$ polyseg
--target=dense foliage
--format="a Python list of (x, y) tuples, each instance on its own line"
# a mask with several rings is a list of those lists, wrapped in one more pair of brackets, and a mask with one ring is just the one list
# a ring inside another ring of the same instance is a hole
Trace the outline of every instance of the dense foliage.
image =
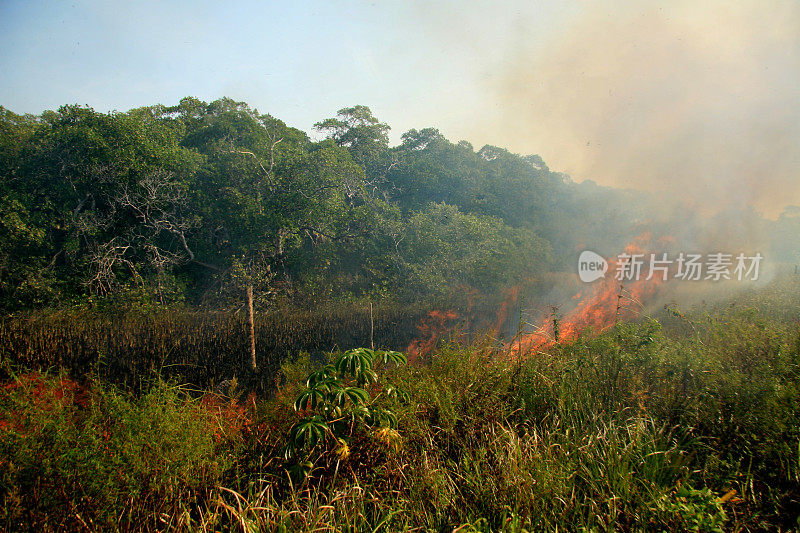
[(465, 143), (453, 145), (432, 129), (408, 132), (400, 146), (389, 148), (386, 125), (379, 122), (364, 105), (346, 109), (316, 126), (328, 139), (316, 142), (275, 118), (228, 99), (207, 103), (188, 97), (175, 107), (156, 106), (106, 114), (76, 105), (35, 116), (20, 116), (2, 108), (0, 118), (0, 304), (7, 311), (112, 295), (145, 303), (211, 303), (224, 306), (240, 301), (242, 287), (254, 286), (258, 305), (286, 297), (315, 300), (370, 295), (416, 298), (423, 294), (451, 295), (463, 283), (488, 292), (535, 276), (552, 263), (552, 247), (545, 236), (547, 221), (566, 185), (564, 177), (492, 146), (476, 152)]
[[(684, 209), (669, 212), (663, 199), (640, 193), (600, 187), (589, 181), (576, 185), (566, 175), (551, 171), (538, 155), (520, 156), (489, 144), (476, 151), (468, 142), (451, 143), (435, 128), (407, 131), (398, 146), (389, 147), (388, 128), (364, 106), (349, 107), (315, 125), (321, 141), (241, 102), (223, 99), (208, 103), (186, 97), (175, 106), (156, 105), (124, 112), (100, 113), (84, 106), (67, 106), (35, 116), (22, 116), (0, 107), (0, 311), (96, 301), (107, 296), (141, 305), (208, 304), (216, 308), (241, 306), (243, 287), (253, 287), (258, 308), (282, 298), (307, 303), (364, 297), (406, 300), (457, 298), (467, 288), (487, 295), (540, 278), (546, 270), (572, 268), (576, 252), (588, 246), (604, 254), (615, 254), (646, 225), (651, 231), (663, 225), (666, 233), (692, 232), (706, 223)], [(771, 260), (796, 262), (800, 228), (798, 212), (789, 208), (774, 222), (748, 212), (720, 218), (717, 225), (728, 229), (724, 243), (740, 230), (758, 227), (775, 237), (768, 251)]]

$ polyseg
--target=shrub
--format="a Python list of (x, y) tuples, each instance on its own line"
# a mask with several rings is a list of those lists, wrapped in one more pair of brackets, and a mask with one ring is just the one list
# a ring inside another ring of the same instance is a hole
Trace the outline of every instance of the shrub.
[(213, 417), (179, 387), (159, 381), (142, 397), (134, 398), (109, 386), (93, 383), (91, 387), (81, 386), (63, 376), (29, 374), (18, 377), (3, 389), (0, 399), (0, 455), (4, 466), (0, 486), (0, 521), (8, 530), (21, 527), (23, 518), (29, 525), (46, 530), (83, 527), (101, 528), (116, 527), (147, 516), (153, 524), (159, 514), (174, 512), (177, 506), (191, 502), (213, 485), (227, 466), (225, 460), (216, 450)]

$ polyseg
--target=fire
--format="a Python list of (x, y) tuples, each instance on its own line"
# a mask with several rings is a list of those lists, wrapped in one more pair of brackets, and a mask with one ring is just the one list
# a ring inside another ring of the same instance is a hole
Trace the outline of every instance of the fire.
[[(511, 353), (522, 354), (546, 348), (559, 342), (573, 340), (585, 331), (600, 332), (609, 328), (620, 320), (632, 318), (642, 311), (646, 302), (656, 293), (664, 282), (662, 274), (657, 272), (649, 279), (645, 261), (640, 276), (621, 282), (616, 278), (619, 266), (616, 259), (610, 259), (605, 277), (586, 286), (571, 297), (570, 302), (574, 307), (559, 318), (556, 307), (547, 323), (535, 331), (523, 334), (511, 342)], [(453, 309), (446, 311), (434, 310), (429, 312), (418, 327), (419, 337), (408, 345), (406, 350), (412, 360), (429, 355), (435, 348), (442, 335), (453, 330), (454, 320), (463, 320), (462, 326), (471, 324), (473, 316), (468, 309), (463, 317)], [(623, 253), (630, 255), (642, 254), (643, 258), (674, 243), (672, 237), (662, 237), (655, 240), (650, 232), (638, 236), (624, 248)], [(500, 336), (500, 331), (509, 319), (514, 305), (519, 299), (521, 287), (514, 286), (504, 291), (504, 297), (494, 321), (487, 326), (494, 335)], [(469, 293), (471, 309), (474, 290)]]
[(459, 315), (453, 310), (444, 311), (432, 310), (417, 328), (420, 333), (420, 338), (412, 341), (407, 348), (406, 351), (412, 359), (418, 358), (429, 354), (435, 348), (440, 336), (449, 330), (450, 328), (448, 323), (459, 318)]
[(491, 329), (493, 333), (497, 335), (500, 331), (504, 324), (506, 324), (509, 317), (509, 313), (512, 305), (514, 305), (518, 300), (520, 290), (520, 286), (512, 286), (512, 287), (504, 291), (504, 299), (499, 309), (494, 323)]
[[(639, 278), (622, 282), (616, 279), (617, 261), (613, 259), (609, 261), (607, 276), (590, 286), (591, 293), (582, 297), (582, 293), (576, 294), (572, 300), (579, 300), (577, 305), (563, 317), (554, 319), (550, 323), (534, 332), (525, 334), (511, 344), (512, 353), (527, 353), (551, 346), (557, 342), (574, 339), (585, 330), (600, 332), (613, 326), (618, 320), (634, 316), (642, 309), (645, 302), (654, 295), (665, 281), (657, 274), (648, 280), (648, 273), (643, 271)], [(651, 246), (653, 239), (651, 233), (644, 233), (626, 246), (624, 252), (629, 255), (644, 254)], [(657, 241), (662, 245), (670, 241), (663, 238)]]

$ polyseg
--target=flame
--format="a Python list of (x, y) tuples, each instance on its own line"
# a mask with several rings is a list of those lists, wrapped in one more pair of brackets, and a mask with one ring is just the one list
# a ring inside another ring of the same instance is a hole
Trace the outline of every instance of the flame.
[(453, 310), (444, 311), (434, 310), (429, 312), (428, 316), (417, 327), (420, 333), (420, 338), (413, 340), (409, 345), (406, 350), (409, 356), (413, 360), (425, 356), (431, 353), (435, 347), (441, 335), (451, 329), (448, 323), (459, 318), (459, 314)]
[[(600, 332), (613, 326), (618, 320), (636, 317), (644, 308), (644, 304), (657, 292), (664, 281), (658, 272), (648, 281), (647, 259), (650, 253), (667, 248), (676, 241), (671, 237), (661, 237), (655, 240), (650, 232), (638, 236), (624, 248), (623, 253), (630, 255), (641, 254), (644, 260), (639, 278), (621, 282), (615, 278), (619, 267), (616, 258), (609, 260), (605, 277), (575, 293), (570, 299), (573, 308), (562, 317), (557, 317), (557, 307), (546, 324), (536, 330), (519, 336), (510, 345), (511, 353), (522, 354), (542, 349), (563, 341), (572, 341), (585, 331)], [(443, 334), (453, 330), (453, 320), (462, 320), (467, 329), (475, 317), (471, 310), (479, 291), (464, 286), (464, 292), (468, 297), (468, 307), (463, 317), (453, 309), (445, 311), (437, 310), (430, 311), (417, 327), (420, 336), (411, 342), (406, 349), (411, 361), (431, 354)], [(512, 286), (504, 291), (503, 300), (493, 322), (489, 324), (489, 330), (496, 336), (507, 322), (521, 292), (521, 286)]]
[[(578, 300), (577, 305), (561, 319), (551, 318), (550, 323), (534, 331), (523, 335), (512, 343), (511, 348), (512, 353), (527, 353), (551, 346), (558, 342), (573, 340), (582, 332), (588, 330), (598, 332), (608, 329), (621, 319), (632, 317), (642, 310), (646, 301), (653, 296), (664, 282), (662, 277), (655, 275), (648, 281), (648, 272), (643, 268), (640, 278), (621, 282), (615, 278), (619, 267), (615, 258), (609, 262), (606, 276), (591, 286), (591, 293), (583, 298), (580, 291), (571, 300)], [(631, 255), (644, 253), (652, 247), (653, 237), (649, 232), (637, 237), (625, 247), (624, 253)], [(662, 237), (655, 242), (659, 247), (672, 241)], [(559, 328), (555, 332), (556, 322)]]
[(513, 305), (516, 305), (520, 291), (520, 286), (512, 286), (512, 287), (504, 291), (504, 299), (497, 313), (496, 319), (491, 329), (494, 334), (498, 335), (502, 327), (506, 324), (509, 317), (509, 312)]

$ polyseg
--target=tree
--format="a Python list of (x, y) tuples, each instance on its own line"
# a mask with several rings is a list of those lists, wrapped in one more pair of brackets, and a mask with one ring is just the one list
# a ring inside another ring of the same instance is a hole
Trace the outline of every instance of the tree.
[(158, 106), (121, 113), (102, 114), (80, 106), (64, 106), (56, 112), (46, 112), (31, 130), (23, 149), (16, 152), (13, 165), (15, 176), (13, 194), (18, 202), (7, 202), (6, 207), (25, 206), (25, 219), (37, 225), (38, 261), (48, 271), (57, 272), (58, 283), (77, 292), (84, 289), (91, 293), (108, 294), (132, 283), (144, 286), (153, 279), (162, 288), (164, 276), (173, 265), (189, 259), (185, 244), (184, 193), (197, 166), (198, 157), (178, 144), (183, 133), (181, 125), (162, 116)]
[(481, 192), (476, 188), (480, 180), (480, 175), (484, 170), (481, 166), (484, 162), (466, 145), (453, 145), (435, 128), (426, 128), (419, 131), (411, 130), (402, 135), (402, 145), (394, 149), (397, 164), (392, 167), (387, 176), (391, 186), (392, 198), (408, 210), (420, 210), (432, 202), (442, 202), (457, 206), (464, 211), (472, 211), (478, 203)]
[(215, 286), (217, 290), (206, 292), (205, 300), (220, 305), (241, 305), (244, 294), (251, 334), (251, 362), (254, 358), (252, 333), (253, 309), (267, 304), (281, 293), (290, 294), (298, 278), (308, 282), (316, 271), (322, 277), (346, 244), (369, 234), (375, 222), (376, 202), (367, 191), (364, 169), (354, 161), (350, 151), (332, 140), (313, 143), (302, 133), (270, 115), (261, 114), (243, 103), (224, 99), (207, 104), (184, 100), (179, 107), (166, 110), (188, 128), (183, 142), (205, 156), (205, 162), (199, 170), (192, 199), (198, 223), (188, 246), (203, 262), (217, 268), (194, 271), (200, 286)]
[(20, 161), (41, 122), (35, 117), (17, 115), (0, 106), (0, 305), (8, 309), (45, 303), (52, 292), (52, 280), (41, 250), (46, 232), (38, 219), (31, 214), (32, 202), (24, 187), (25, 176), (21, 175)]
[(303, 134), (271, 116), (228, 103), (208, 115), (201, 127), (190, 134), (191, 138), (204, 140), (197, 148), (208, 155), (208, 163), (202, 170), (201, 189), (196, 200), (202, 207), (202, 218), (214, 225), (205, 227), (206, 242), (200, 245), (212, 262), (226, 269), (236, 256), (252, 267), (269, 268), (284, 285), (291, 284), (292, 275), (308, 267), (301, 256), (309, 251), (318, 252), (328, 243), (349, 240), (368, 232), (372, 202), (366, 193), (364, 172), (354, 161), (347, 150), (330, 141), (311, 143)]
[(523, 228), (517, 229), (504, 225), (499, 218), (462, 213), (457, 207), (445, 204), (431, 204), (424, 210), (413, 214), (408, 222), (405, 238), (400, 245), (400, 251), (406, 273), (408, 288), (418, 293), (445, 296), (454, 292), (464, 285), (490, 292), (514, 285), (543, 271), (551, 260), (549, 243), (531, 230)]
[(347, 148), (355, 161), (364, 167), (367, 176), (375, 187), (379, 187), (379, 182), (384, 176), (391, 164), (388, 134), (390, 127), (373, 116), (369, 106), (358, 105), (353, 107), (340, 109), (336, 118), (329, 118), (315, 124), (315, 128), (326, 135), (338, 145)]

